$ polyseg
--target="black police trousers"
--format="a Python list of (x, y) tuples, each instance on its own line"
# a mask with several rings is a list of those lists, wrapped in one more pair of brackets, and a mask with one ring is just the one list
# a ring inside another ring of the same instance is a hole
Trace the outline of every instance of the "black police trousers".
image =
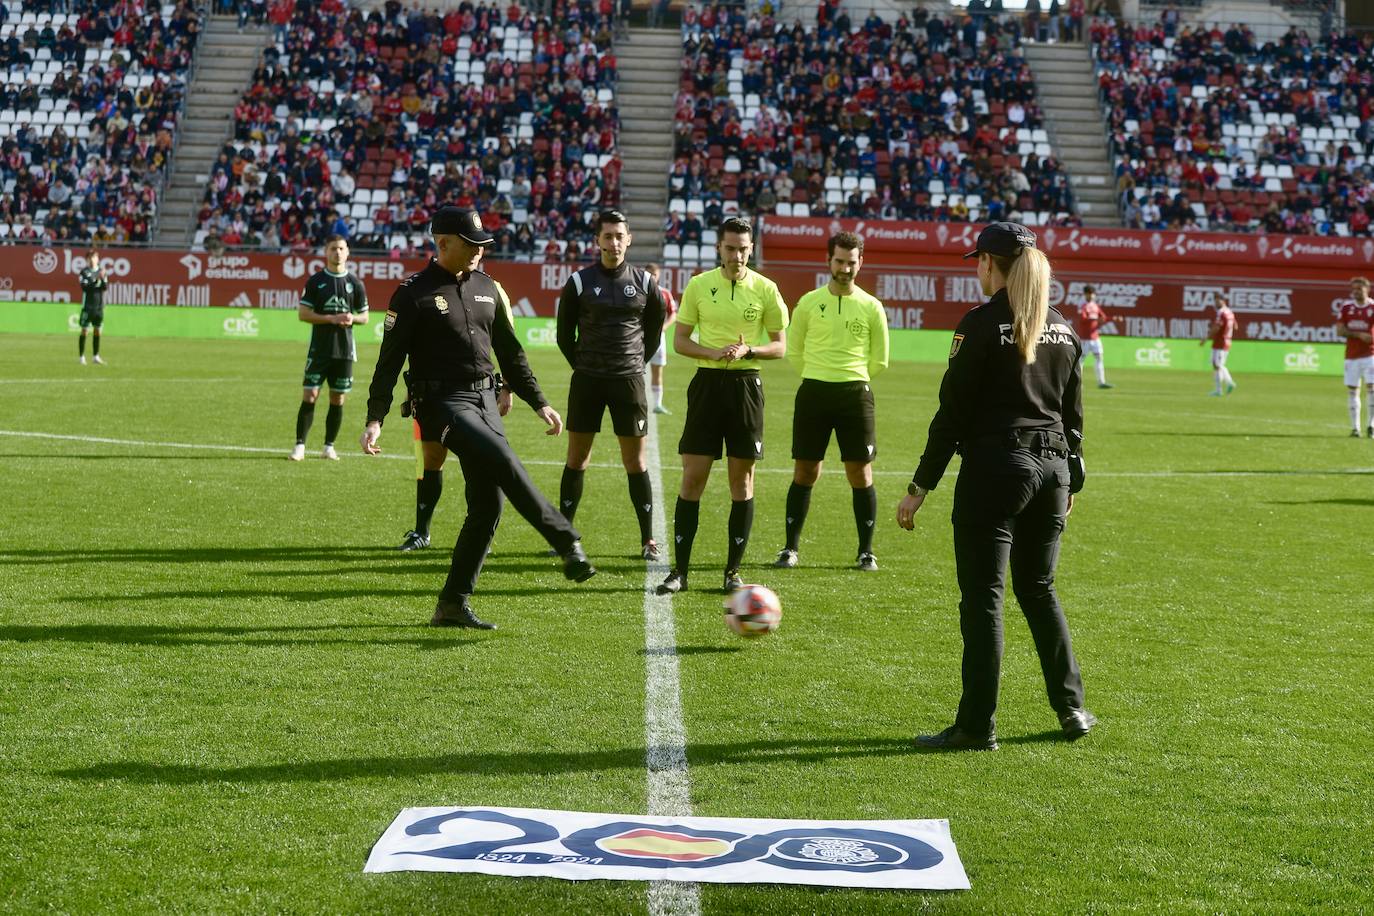
[(474, 592), (481, 568), (499, 523), (505, 497), (560, 555), (566, 554), (580, 537), (568, 521), (533, 484), (526, 470), (506, 439), (494, 389), (483, 391), (456, 391), (426, 398), (419, 408), (430, 415), (425, 417), (427, 428), (441, 429), (440, 441), (458, 457), (464, 478), (467, 513), (454, 549), (449, 575), (439, 597), (460, 603)]
[(961, 593), (960, 624), (963, 638), (962, 695), (955, 724), (972, 733), (983, 734), (994, 730), (1004, 641), (1002, 615), (1006, 569), (1010, 560), (1013, 591), (1029, 626), (1039, 658), (1051, 707), (1058, 714), (1083, 706), (1083, 689), (1079, 668), (1072, 649), (1068, 625), (1054, 589), (1055, 566), (1067, 512), (1069, 478), (1066, 458), (1027, 449), (997, 445), (966, 447), (956, 486), (952, 514), (957, 575)]

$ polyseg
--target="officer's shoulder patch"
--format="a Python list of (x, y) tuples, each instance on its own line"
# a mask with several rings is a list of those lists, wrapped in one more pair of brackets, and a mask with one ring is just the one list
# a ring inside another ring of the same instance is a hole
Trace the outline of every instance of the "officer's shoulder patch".
[(950, 348), (949, 357), (951, 360), (957, 355), (961, 348), (965, 335), (956, 333), (953, 337)]
[(397, 313), (393, 310), (388, 309), (385, 316), (384, 325), (384, 330), (391, 330), (395, 325), (397, 318)]

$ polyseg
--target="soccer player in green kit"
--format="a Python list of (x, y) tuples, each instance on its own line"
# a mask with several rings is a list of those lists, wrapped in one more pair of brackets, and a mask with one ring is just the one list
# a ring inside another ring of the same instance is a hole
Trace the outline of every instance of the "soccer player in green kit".
[(673, 340), (675, 352), (697, 360), (698, 369), (687, 391), (688, 406), (679, 447), (683, 471), (674, 517), (674, 567), (655, 591), (664, 596), (687, 590), (691, 553), (698, 525), (700, 501), (714, 464), (721, 456), (724, 442), (732, 506), (728, 526), (730, 536), (722, 590), (727, 593), (744, 585), (738, 570), (750, 535), (754, 513), (753, 484), (754, 464), (763, 454), (764, 395), (757, 360), (781, 359), (786, 353), (787, 308), (775, 283), (747, 267), (753, 248), (753, 228), (747, 220), (732, 217), (722, 223), (716, 248), (723, 266), (695, 276), (684, 290)]
[(79, 364), (86, 365), (86, 358), (84, 354), (88, 328), (93, 329), (92, 346), (92, 357), (95, 364), (103, 365), (104, 361), (100, 355), (100, 347), (104, 308), (103, 296), (108, 284), (108, 274), (102, 265), (99, 253), (93, 249), (89, 254), (88, 266), (80, 271), (79, 280), (82, 291), (82, 307), (79, 317), (80, 333), (78, 343)]
[(792, 311), (788, 355), (803, 377), (795, 398), (793, 433), (794, 480), (787, 494), (785, 544), (773, 566), (780, 568), (797, 567), (799, 543), (814, 485), (818, 481), (832, 432), (836, 437), (853, 497), (853, 508), (858, 536), (857, 569), (875, 572), (878, 568), (872, 545), (878, 505), (871, 471), (876, 452), (874, 402), (870, 380), (889, 365), (889, 339), (886, 313), (881, 302), (854, 283), (862, 264), (863, 239), (852, 232), (834, 234), (828, 244), (829, 283), (803, 296)]
[(349, 246), (345, 238), (335, 234), (326, 241), (325, 252), (326, 268), (313, 274), (307, 283), (298, 308), (298, 319), (312, 325), (312, 334), (304, 374), (303, 393), (296, 424), (296, 443), (288, 457), (294, 462), (304, 459), (306, 438), (313, 421), (315, 405), (322, 385), (327, 378), (330, 389), (329, 407), (326, 419), (325, 442), (321, 457), (330, 460), (339, 460), (334, 444), (342, 422), (343, 406), (352, 384), (352, 368), (357, 355), (351, 327), (368, 323), (368, 304), (365, 290), (360, 280), (348, 271)]

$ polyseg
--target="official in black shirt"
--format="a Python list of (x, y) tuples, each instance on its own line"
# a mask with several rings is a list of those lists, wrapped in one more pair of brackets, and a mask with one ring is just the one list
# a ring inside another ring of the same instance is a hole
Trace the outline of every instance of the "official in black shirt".
[(645, 460), (649, 413), (644, 376), (645, 362), (658, 349), (666, 310), (655, 280), (643, 270), (630, 266), (625, 259), (632, 240), (624, 214), (611, 209), (597, 216), (596, 239), (600, 254), (598, 263), (574, 273), (565, 284), (558, 305), (557, 344), (573, 369), (568, 405), (568, 452), (560, 487), (560, 508), (571, 523), (583, 493), (584, 476), (604, 413), (609, 410), (627, 475), (631, 501), (639, 523), (642, 558), (653, 562), (662, 558), (652, 533), (653, 494)]
[(539, 415), (554, 436), (562, 431), (562, 419), (544, 398), (516, 336), (505, 291), (479, 267), (485, 248), (495, 242), (475, 211), (446, 207), (435, 212), (430, 227), (437, 253), (425, 269), (405, 279), (392, 297), (385, 319), (383, 340), (369, 393), (367, 423), (360, 442), (366, 455), (380, 454), (377, 444), (400, 369), (409, 357), (411, 398), (425, 440), (441, 442), (459, 458), (466, 482), (467, 516), (457, 540), (448, 577), (440, 595), (431, 625), (494, 628), (475, 616), (468, 604), (501, 515), (504, 495), (563, 558), (565, 577), (581, 582), (596, 574), (581, 547), (579, 534), (534, 485), (505, 437), (498, 404), (492, 352), (499, 361), (507, 385)]
[(1015, 223), (993, 223), (980, 232), (977, 244), (978, 276), (988, 302), (968, 312), (956, 329), (925, 451), (897, 514), (898, 525), (910, 531), (928, 492), (936, 487), (956, 450), (962, 455), (952, 513), (963, 641), (962, 696), (954, 724), (942, 732), (917, 738), (920, 748), (954, 750), (996, 750), (995, 716), (1003, 643), (1002, 614), (1005, 572), (1010, 559), (1013, 590), (1029, 625), (1039, 655), (1050, 702), (1066, 738), (1079, 739), (1097, 723), (1083, 704), (1083, 686), (1065, 618), (1053, 585), (1060, 538), (1075, 494), (1083, 485), (1080, 343), (1069, 322), (1047, 304), (1051, 269), (1032, 232)]

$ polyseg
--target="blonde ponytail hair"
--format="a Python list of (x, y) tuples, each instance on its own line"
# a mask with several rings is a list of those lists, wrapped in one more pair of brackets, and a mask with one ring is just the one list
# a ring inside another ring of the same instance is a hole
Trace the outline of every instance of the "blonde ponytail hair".
[(997, 268), (1006, 279), (1006, 286), (1013, 323), (1013, 337), (1025, 363), (1029, 365), (1035, 362), (1037, 345), (1047, 323), (1049, 289), (1051, 276), (1050, 264), (1044, 253), (1035, 248), (1023, 248), (1017, 257), (1009, 258), (991, 256)]

